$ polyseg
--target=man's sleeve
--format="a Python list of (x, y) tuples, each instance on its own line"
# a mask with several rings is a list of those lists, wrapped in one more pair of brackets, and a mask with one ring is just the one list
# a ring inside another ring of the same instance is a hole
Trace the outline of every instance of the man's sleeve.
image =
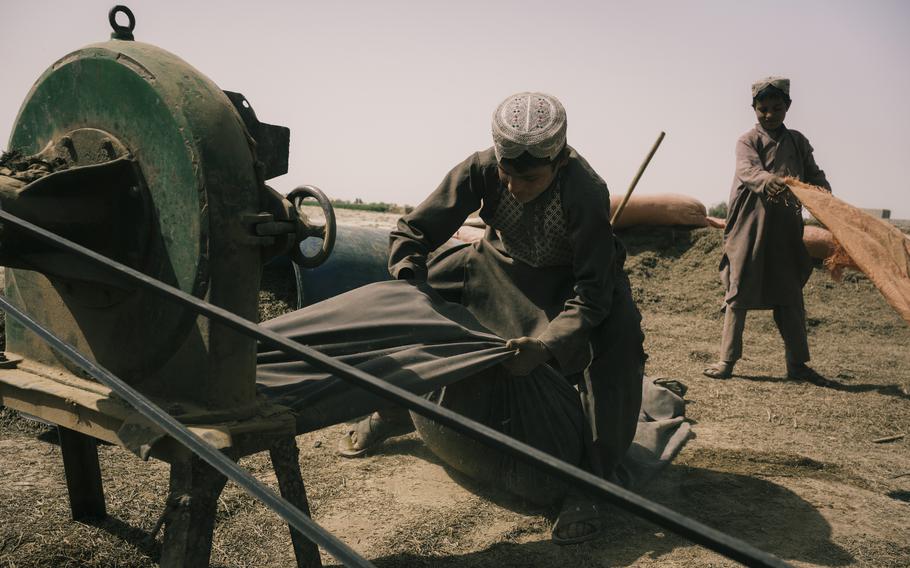
[(804, 162), (804, 182), (827, 189), (830, 193), (831, 189), (830, 183), (827, 180), (824, 171), (819, 168), (814, 158), (814, 149), (804, 136), (801, 141), (805, 148), (802, 153)]
[(755, 193), (764, 193), (767, 183), (776, 176), (765, 170), (757, 146), (758, 142), (757, 137), (748, 134), (743, 136), (737, 141), (735, 153), (736, 161), (736, 177), (745, 188)]
[(424, 282), (427, 277), (426, 256), (445, 242), (457, 231), (468, 215), (479, 208), (483, 194), (483, 179), (480, 154), (476, 153), (451, 170), (436, 190), (411, 212), (399, 219), (397, 226), (390, 234), (389, 272), (392, 277), (397, 279), (402, 270), (409, 269), (413, 278)]
[(575, 296), (566, 301), (562, 312), (555, 318), (538, 338), (546, 345), (564, 373), (571, 373), (583, 370), (591, 360), (590, 335), (595, 327), (605, 320), (610, 311), (615, 279), (615, 264), (616, 258), (615, 241), (609, 219), (610, 210), (609, 195), (605, 183), (591, 171), (593, 178), (590, 182), (567, 187), (563, 193), (564, 206), (566, 211), (569, 237), (572, 247), (572, 268), (575, 281), (574, 288)]

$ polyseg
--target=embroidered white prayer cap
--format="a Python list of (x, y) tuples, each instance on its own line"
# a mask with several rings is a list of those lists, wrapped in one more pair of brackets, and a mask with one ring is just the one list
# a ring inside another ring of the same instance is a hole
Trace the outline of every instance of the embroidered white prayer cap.
[(762, 79), (754, 83), (751, 88), (753, 100), (763, 89), (772, 86), (780, 90), (789, 97), (790, 85), (790, 79), (778, 76), (771, 76)]
[(547, 158), (551, 160), (557, 157), (565, 145), (567, 128), (565, 109), (557, 98), (547, 94), (536, 92), (523, 92), (510, 96), (497, 106), (492, 119), (492, 132), (497, 160), (518, 158), (524, 151), (537, 158)]

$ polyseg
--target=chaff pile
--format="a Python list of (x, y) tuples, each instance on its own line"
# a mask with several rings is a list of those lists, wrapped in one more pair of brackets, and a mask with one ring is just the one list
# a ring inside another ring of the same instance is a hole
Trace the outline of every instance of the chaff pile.
[(11, 197), (24, 186), (53, 172), (68, 167), (64, 159), (52, 155), (47, 151), (35, 155), (27, 156), (16, 150), (4, 152), (0, 156), (0, 193)]

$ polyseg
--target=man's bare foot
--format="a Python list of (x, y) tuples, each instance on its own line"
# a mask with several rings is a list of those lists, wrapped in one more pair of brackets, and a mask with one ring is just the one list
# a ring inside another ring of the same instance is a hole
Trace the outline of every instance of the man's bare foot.
[(704, 370), (703, 374), (711, 378), (720, 379), (727, 379), (732, 377), (734, 362), (720, 361), (711, 365)]

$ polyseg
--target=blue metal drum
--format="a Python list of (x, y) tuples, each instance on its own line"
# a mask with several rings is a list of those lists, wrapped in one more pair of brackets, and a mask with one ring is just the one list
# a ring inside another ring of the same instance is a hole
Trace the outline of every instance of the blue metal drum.
[[(338, 225), (335, 247), (327, 261), (316, 268), (302, 269), (290, 261), (289, 256), (281, 256), (271, 261), (265, 269), (270, 272), (282, 274), (282, 278), (290, 279), (296, 292), (296, 308), (307, 306), (370, 283), (391, 279), (387, 269), (389, 237), (389, 231), (385, 229), (358, 226)], [(306, 239), (300, 245), (305, 255), (313, 255), (319, 248), (322, 242), (317, 239)]]

